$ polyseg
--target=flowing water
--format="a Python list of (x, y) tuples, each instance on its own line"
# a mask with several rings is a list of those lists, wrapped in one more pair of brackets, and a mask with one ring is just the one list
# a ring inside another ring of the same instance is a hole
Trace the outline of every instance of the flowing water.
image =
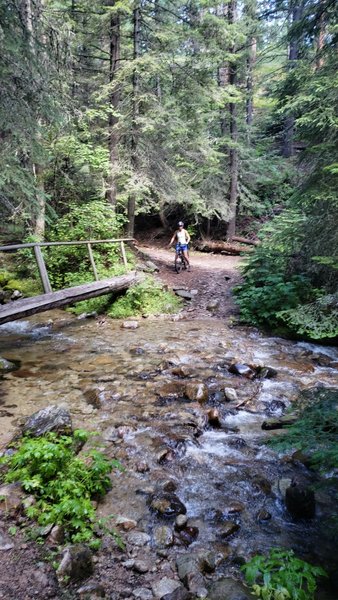
[[(283, 494), (292, 477), (303, 483), (309, 481), (309, 472), (299, 463), (279, 457), (262, 442), (276, 432), (264, 432), (260, 425), (269, 417), (280, 417), (297, 398), (300, 391), (315, 386), (338, 387), (337, 375), (338, 353), (337, 349), (264, 336), (251, 329), (229, 327), (215, 319), (196, 321), (143, 319), (137, 329), (123, 329), (120, 323), (107, 319), (83, 320), (70, 317), (59, 310), (0, 327), (0, 355), (10, 360), (20, 361), (20, 369), (4, 376), (0, 384), (0, 443), (6, 445), (23, 418), (48, 405), (63, 404), (70, 409), (74, 426), (97, 431), (107, 453), (120, 459), (127, 471), (116, 475), (114, 486), (98, 508), (100, 515), (116, 514), (136, 520), (140, 529), (151, 534), (162, 521), (149, 507), (149, 497), (159, 490), (176, 488), (175, 493), (187, 509), (191, 538), (176, 541), (182, 545), (192, 542), (191, 548), (209, 548), (238, 559), (224, 561), (223, 571), (230, 572), (241, 559), (274, 546), (292, 547), (308, 560), (330, 564), (335, 561), (332, 540), (322, 529), (332, 511), (330, 496), (317, 491), (316, 519), (295, 523), (284, 509)], [(231, 361), (270, 367), (276, 370), (276, 377), (251, 380), (228, 372)], [(189, 400), (186, 392), (188, 384), (204, 384), (208, 390), (208, 403)], [(209, 423), (207, 412), (217, 408), (219, 419), (216, 427)], [(234, 388), (238, 399), (226, 401), (223, 388)], [(235, 530), (229, 535), (229, 522)], [(175, 545), (168, 552), (177, 552)]]

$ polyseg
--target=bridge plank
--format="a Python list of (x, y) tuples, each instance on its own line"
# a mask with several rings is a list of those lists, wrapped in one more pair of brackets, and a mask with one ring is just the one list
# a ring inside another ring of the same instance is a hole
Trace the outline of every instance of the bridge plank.
[(74, 287), (33, 297), (26, 298), (11, 302), (0, 307), (0, 325), (8, 322), (27, 317), (36, 313), (41, 312), (60, 307), (91, 298), (111, 293), (117, 293), (125, 290), (138, 281), (140, 277), (135, 271), (124, 275)]

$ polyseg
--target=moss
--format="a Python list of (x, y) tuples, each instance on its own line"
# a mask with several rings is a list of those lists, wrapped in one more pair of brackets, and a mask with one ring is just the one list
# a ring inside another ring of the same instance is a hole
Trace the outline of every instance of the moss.
[(5, 291), (12, 291), (16, 290), (20, 291), (23, 295), (28, 297), (37, 295), (43, 292), (41, 285), (37, 280), (33, 279), (27, 279), (21, 280), (12, 278), (7, 281), (6, 285), (3, 286)]
[(9, 271), (3, 270), (5, 271), (0, 271), (0, 286), (5, 286), (9, 280), (13, 279), (15, 277), (13, 273), (10, 273)]

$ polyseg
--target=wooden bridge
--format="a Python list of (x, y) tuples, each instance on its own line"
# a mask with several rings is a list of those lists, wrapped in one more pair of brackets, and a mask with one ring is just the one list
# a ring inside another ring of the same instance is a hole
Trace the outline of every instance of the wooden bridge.
[[(0, 324), (26, 317), (33, 314), (68, 305), (83, 300), (111, 293), (117, 294), (126, 289), (138, 279), (136, 271), (108, 279), (99, 280), (91, 245), (97, 244), (120, 243), (122, 261), (127, 271), (128, 266), (125, 249), (125, 242), (133, 242), (132, 238), (121, 238), (119, 239), (95, 240), (60, 242), (45, 242), (0, 246), (0, 251), (16, 251), (25, 248), (33, 249), (44, 291), (43, 295), (12, 301), (0, 307)], [(41, 247), (72, 245), (83, 245), (87, 246), (89, 257), (93, 272), (95, 281), (81, 285), (53, 292), (49, 279), (47, 269)]]

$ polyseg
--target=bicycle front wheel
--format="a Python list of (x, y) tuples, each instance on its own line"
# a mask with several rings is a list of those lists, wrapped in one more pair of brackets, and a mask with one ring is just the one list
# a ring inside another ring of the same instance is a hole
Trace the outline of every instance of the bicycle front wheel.
[(176, 273), (180, 273), (183, 267), (183, 264), (182, 257), (178, 255), (176, 256), (175, 257), (175, 269)]

